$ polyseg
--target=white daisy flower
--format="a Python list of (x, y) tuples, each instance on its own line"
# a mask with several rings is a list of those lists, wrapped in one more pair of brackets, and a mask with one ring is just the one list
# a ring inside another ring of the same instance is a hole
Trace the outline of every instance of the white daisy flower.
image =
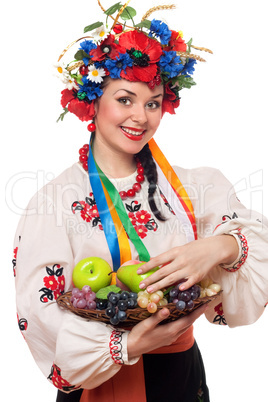
[(66, 84), (66, 88), (70, 90), (75, 89), (77, 89), (78, 91), (79, 87), (76, 82), (74, 78), (70, 76), (69, 75), (68, 80), (67, 82), (63, 82)]
[(97, 28), (93, 31), (91, 32), (91, 36), (93, 36), (93, 40), (97, 43), (98, 43), (102, 41), (106, 38), (108, 37), (109, 33), (104, 26), (103, 24), (102, 26), (101, 26)]
[(91, 65), (90, 67), (89, 65), (88, 75), (89, 76), (87, 76), (90, 81), (97, 83), (101, 83), (103, 80), (103, 78), (101, 78), (106, 76), (106, 73), (104, 69), (102, 68), (96, 68), (95, 65)]
[(57, 62), (59, 63), (54, 64), (55, 71), (55, 75), (59, 78), (60, 78), (63, 83), (66, 83), (69, 79), (69, 74), (65, 67), (64, 63), (61, 63)]

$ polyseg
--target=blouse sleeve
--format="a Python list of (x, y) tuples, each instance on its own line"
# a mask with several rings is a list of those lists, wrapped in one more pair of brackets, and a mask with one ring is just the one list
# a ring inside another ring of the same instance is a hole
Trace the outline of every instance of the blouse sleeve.
[(120, 331), (102, 323), (83, 319), (59, 307), (56, 302), (58, 295), (72, 288), (72, 271), (74, 263), (74, 258), (71, 245), (62, 218), (62, 213), (55, 209), (52, 201), (40, 193), (30, 203), (25, 214), (21, 219), (16, 233), (14, 266), (17, 300), (17, 309), (19, 326), (35, 360), (46, 377), (58, 388), (66, 392), (79, 388), (91, 389), (96, 387), (107, 380), (118, 372), (122, 364), (134, 364), (138, 359), (128, 362), (127, 347), (127, 340), (128, 332)]
[(231, 327), (252, 324), (261, 316), (268, 301), (268, 224), (267, 219), (258, 213), (245, 208), (238, 199), (232, 186), (229, 182), (218, 170), (206, 168), (192, 170), (189, 191), (192, 195), (199, 238), (225, 234), (234, 236), (238, 242), (239, 252), (237, 258), (230, 266), (222, 265), (215, 267), (210, 274), (212, 281), (220, 283), (223, 290), (221, 298), (212, 303), (207, 311), (206, 316), (209, 321), (220, 324), (226, 324)]

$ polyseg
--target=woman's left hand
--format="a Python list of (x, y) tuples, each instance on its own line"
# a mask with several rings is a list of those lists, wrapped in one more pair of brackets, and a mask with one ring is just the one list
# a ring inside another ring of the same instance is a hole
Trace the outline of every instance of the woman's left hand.
[(140, 283), (140, 289), (146, 289), (150, 293), (154, 292), (160, 289), (167, 288), (172, 285), (181, 281), (186, 280), (180, 284), (180, 290), (185, 290), (197, 283), (207, 276), (211, 269), (221, 263), (230, 264), (237, 258), (239, 249), (235, 238), (231, 235), (220, 235), (194, 241), (181, 246), (176, 247), (158, 256), (153, 258), (148, 262), (141, 266), (137, 272), (138, 274), (142, 274), (160, 265), (160, 269), (151, 275)]

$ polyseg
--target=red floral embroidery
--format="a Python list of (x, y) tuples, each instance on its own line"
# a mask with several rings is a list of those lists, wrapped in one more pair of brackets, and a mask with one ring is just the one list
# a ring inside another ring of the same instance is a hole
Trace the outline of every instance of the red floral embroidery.
[(13, 252), (13, 255), (14, 257), (12, 261), (13, 265), (13, 272), (15, 278), (16, 276), (16, 265), (17, 257), (18, 247), (16, 247)]
[(233, 266), (229, 267), (225, 267), (223, 266), (224, 269), (229, 272), (234, 272), (241, 268), (241, 267), (245, 262), (248, 256), (248, 249), (249, 251), (247, 240), (245, 236), (241, 233), (241, 229), (238, 229), (239, 234), (238, 235), (239, 240), (241, 241), (241, 245), (242, 253), (239, 259)]
[(146, 237), (147, 236), (147, 232), (150, 230), (156, 231), (158, 227), (157, 223), (156, 222), (151, 216), (151, 215), (148, 211), (142, 210), (141, 209), (141, 204), (137, 203), (139, 202), (135, 200), (129, 204), (125, 204), (125, 206), (128, 212), (128, 216), (134, 227), (137, 233), (142, 239)]
[(221, 303), (214, 307), (214, 311), (216, 312), (216, 316), (214, 318), (213, 323), (216, 323), (220, 325), (227, 325), (227, 323), (224, 316), (223, 308), (222, 303)]
[(118, 330), (113, 330), (110, 337), (109, 347), (110, 349), (110, 353), (113, 360), (116, 364), (120, 364), (120, 365), (124, 364), (124, 362), (122, 356), (122, 343), (121, 345), (122, 337), (122, 332)]
[(59, 264), (54, 264), (52, 268), (46, 267), (46, 271), (48, 275), (43, 278), (44, 287), (43, 287), (38, 291), (43, 293), (40, 297), (40, 301), (44, 303), (47, 303), (48, 301), (57, 300), (58, 296), (64, 293), (65, 283), (65, 278), (62, 274), (63, 272), (63, 268), (62, 266), (61, 268)]
[(51, 368), (51, 372), (49, 376), (48, 375), (48, 379), (52, 381), (53, 385), (57, 388), (64, 391), (70, 391), (81, 388), (81, 386), (76, 386), (72, 385), (66, 380), (61, 376), (61, 369), (55, 364), (53, 364)]
[(17, 316), (18, 325), (22, 335), (24, 338), (25, 339), (23, 332), (24, 331), (26, 331), (28, 327), (28, 323), (26, 319), (25, 318), (21, 318), (20, 320), (18, 313)]
[(175, 214), (172, 208), (168, 202), (166, 198), (162, 192), (160, 190), (160, 195), (162, 199), (163, 200), (165, 205), (174, 216)]
[(92, 228), (98, 226), (100, 230), (104, 230), (101, 224), (101, 221), (96, 203), (93, 193), (90, 193), (90, 197), (86, 197), (85, 201), (75, 201), (72, 205), (72, 212), (75, 214), (77, 211), (80, 212), (81, 217), (84, 221), (92, 224)]
[(134, 227), (136, 231), (139, 236), (139, 237), (144, 238), (148, 235), (147, 234), (148, 231), (146, 227), (141, 225), (138, 225), (134, 226)]
[(139, 210), (136, 214), (137, 222), (144, 224), (148, 223), (151, 217), (151, 215), (147, 212), (144, 210), (140, 211)]

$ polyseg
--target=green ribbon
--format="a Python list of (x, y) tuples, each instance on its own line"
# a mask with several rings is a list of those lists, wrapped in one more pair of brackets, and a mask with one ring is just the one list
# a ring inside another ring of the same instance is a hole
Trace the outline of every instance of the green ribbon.
[(127, 214), (124, 205), (118, 192), (114, 185), (110, 181), (102, 171), (99, 167), (95, 161), (96, 166), (99, 176), (105, 187), (112, 201), (117, 213), (126, 232), (129, 238), (135, 247), (139, 255), (139, 259), (146, 262), (150, 260), (150, 254), (138, 235)]

